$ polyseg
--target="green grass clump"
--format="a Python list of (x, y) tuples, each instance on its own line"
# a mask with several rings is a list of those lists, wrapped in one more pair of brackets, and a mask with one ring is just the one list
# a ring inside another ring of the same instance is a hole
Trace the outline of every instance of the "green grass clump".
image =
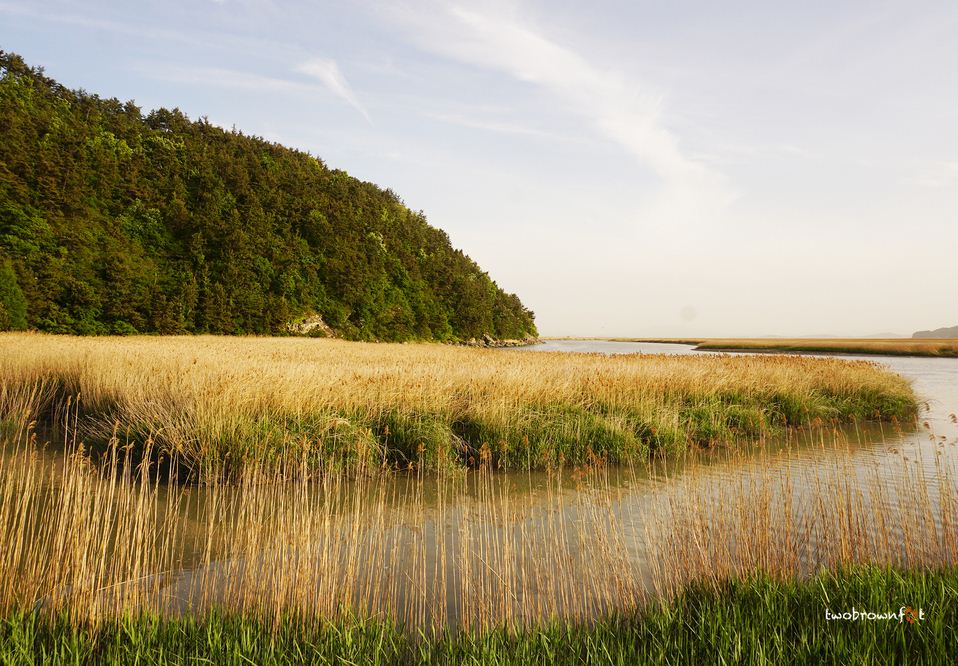
[[(671, 600), (655, 602), (642, 612), (603, 618), (592, 623), (572, 624), (553, 621), (534, 627), (508, 628), (482, 633), (447, 633), (438, 637), (413, 635), (387, 623), (357, 621), (309, 622), (290, 617), (275, 623), (250, 617), (214, 613), (204, 618), (130, 617), (92, 629), (75, 627), (66, 618), (42, 619), (26, 612), (9, 615), (0, 625), (0, 659), (5, 663), (165, 663), (268, 664), (274, 663), (453, 664), (598, 663), (839, 664), (951, 664), (958, 641), (958, 569), (901, 570), (865, 566), (820, 574), (805, 581), (778, 581), (761, 574), (717, 586), (693, 585)], [(824, 611), (897, 612), (903, 605), (924, 611), (924, 618), (913, 624), (896, 620), (827, 621)]]

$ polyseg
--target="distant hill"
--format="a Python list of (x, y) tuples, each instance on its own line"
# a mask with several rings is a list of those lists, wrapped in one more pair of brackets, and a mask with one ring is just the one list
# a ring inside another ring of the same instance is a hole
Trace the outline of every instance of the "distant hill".
[(515, 295), (503, 292), (466, 254), (452, 247), (446, 233), (429, 225), (421, 212), (410, 211), (394, 193), (330, 168), (312, 155), (188, 118), (177, 110), (158, 109), (144, 116), (136, 105), (65, 88), (11, 53), (0, 52), (0, 328), (34, 328), (45, 331), (84, 334), (133, 333), (279, 333), (301, 320), (326, 322), (318, 328), (355, 340), (518, 338), (536, 334), (534, 316)]
[(916, 332), (911, 336), (914, 338), (935, 339), (954, 338), (958, 338), (958, 326), (952, 326), (954, 327), (938, 328), (940, 329), (921, 331)]

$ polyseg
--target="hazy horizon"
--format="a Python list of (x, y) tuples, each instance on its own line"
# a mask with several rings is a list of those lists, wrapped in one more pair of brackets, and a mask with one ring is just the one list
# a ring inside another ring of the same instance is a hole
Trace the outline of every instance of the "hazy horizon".
[(822, 3), (786, 7), (757, 3), (598, 3), (585, 8), (572, 2), (428, 2), (282, 3), (265, 0), (136, 3), (52, 1), (42, 4), (0, 0), (0, 48), (18, 53), (66, 86), (135, 102), (146, 110), (163, 106), (313, 153), (331, 166), (395, 191), (534, 311), (545, 336), (710, 337), (903, 335), (958, 324), (958, 219), (958, 133), (955, 129), (958, 5), (947, 3)]

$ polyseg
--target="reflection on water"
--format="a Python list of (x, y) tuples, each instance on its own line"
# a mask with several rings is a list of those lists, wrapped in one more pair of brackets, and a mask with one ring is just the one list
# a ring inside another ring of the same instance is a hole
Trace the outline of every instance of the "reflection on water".
[[(413, 627), (486, 626), (559, 616), (582, 618), (639, 604), (649, 593), (668, 593), (688, 579), (742, 573), (757, 566), (783, 574), (809, 572), (822, 565), (859, 561), (922, 562), (956, 561), (958, 426), (950, 416), (958, 406), (958, 359), (891, 358), (877, 360), (910, 379), (928, 406), (916, 430), (904, 432), (887, 424), (861, 424), (843, 429), (807, 428), (733, 449), (718, 448), (637, 466), (514, 473), (480, 471), (419, 475), (413, 473), (349, 481), (333, 477), (289, 484), (256, 477), (236, 486), (217, 485), (186, 488), (105, 476), (83, 477), (76, 466), (55, 456), (2, 460), (0, 491), (25, 503), (19, 509), (8, 502), (0, 513), (0, 528), (38, 535), (0, 554), (0, 599), (31, 597), (101, 609), (137, 605), (175, 613), (223, 604), (236, 608), (298, 609), (330, 618), (347, 608), (369, 617), (393, 617)], [(528, 350), (605, 353), (692, 353), (689, 346), (556, 340)], [(81, 562), (86, 588), (61, 570), (61, 562)], [(73, 538), (77, 530), (106, 537), (103, 543)]]
[[(787, 440), (760, 442), (747, 451), (712, 450), (649, 466), (541, 473), (470, 473), (448, 477), (403, 477), (376, 481), (357, 490), (356, 484), (312, 487), (309, 499), (272, 495), (268, 504), (326, 517), (306, 542), (296, 540), (303, 530), (290, 527), (287, 509), (261, 515), (254, 526), (241, 515), (249, 498), (238, 492), (235, 502), (219, 497), (219, 506), (234, 507), (218, 515), (217, 523), (229, 526), (213, 560), (197, 561), (170, 588), (176, 610), (196, 609), (227, 593), (231, 580), (257, 581), (257, 597), (282, 596), (287, 572), (306, 568), (310, 605), (327, 607), (331, 599), (372, 615), (385, 612), (414, 626), (482, 626), (533, 621), (552, 616), (585, 619), (604, 612), (636, 606), (651, 594), (669, 593), (688, 580), (744, 573), (758, 567), (784, 575), (814, 572), (818, 567), (858, 561), (910, 564), (955, 561), (955, 467), (937, 455), (926, 461), (914, 434), (882, 433), (880, 428), (837, 430), (824, 428), (794, 433)], [(247, 545), (229, 537), (245, 530), (257, 531), (274, 518), (269, 537), (290, 542)], [(210, 507), (198, 502), (194, 519), (202, 527)], [(329, 588), (328, 578), (353, 582), (345, 587)]]

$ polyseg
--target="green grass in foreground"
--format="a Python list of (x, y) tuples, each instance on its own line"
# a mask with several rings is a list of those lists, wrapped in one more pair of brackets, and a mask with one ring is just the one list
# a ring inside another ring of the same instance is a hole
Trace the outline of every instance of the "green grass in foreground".
[[(935, 571), (898, 571), (868, 566), (822, 575), (803, 582), (776, 582), (764, 576), (730, 582), (718, 590), (692, 586), (671, 602), (653, 605), (641, 615), (608, 618), (591, 625), (548, 624), (518, 632), (499, 631), (477, 635), (451, 635), (435, 639), (414, 639), (391, 625), (368, 623), (309, 625), (286, 619), (275, 632), (258, 620), (228, 615), (212, 615), (201, 621), (191, 618), (168, 620), (143, 617), (106, 625), (95, 632), (72, 627), (65, 619), (49, 621), (18, 613), (5, 619), (0, 630), (0, 660), (4, 663), (213, 663), (218, 664), (319, 663), (448, 663), (453, 664), (586, 663), (632, 664), (636, 663), (807, 664), (952, 663), (958, 639), (958, 568)], [(903, 606), (924, 610), (924, 619), (913, 624), (892, 620), (826, 621), (824, 611), (897, 612)]]

